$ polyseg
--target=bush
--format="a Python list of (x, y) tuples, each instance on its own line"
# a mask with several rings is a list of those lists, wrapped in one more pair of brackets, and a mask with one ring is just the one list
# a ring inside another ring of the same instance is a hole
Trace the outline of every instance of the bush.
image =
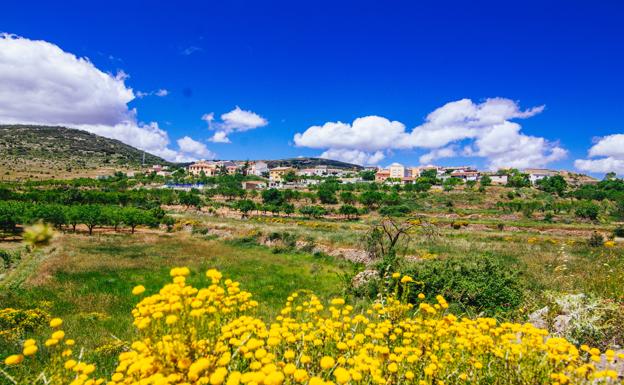
[[(443, 295), (455, 310), (463, 313), (474, 314), (485, 314), (489, 316), (512, 312), (519, 307), (523, 299), (523, 287), (518, 273), (501, 264), (497, 259), (491, 256), (484, 255), (476, 258), (472, 257), (450, 258), (443, 260), (426, 260), (414, 265), (408, 272), (415, 280), (425, 282), (424, 292), (428, 298), (433, 298), (439, 294)], [(418, 293), (411, 293), (410, 301), (416, 303)]]
[(615, 237), (624, 237), (624, 227), (622, 226), (620, 226), (615, 229), (614, 229), (613, 233)]
[(596, 220), (600, 212), (600, 207), (596, 204), (592, 202), (588, 201), (582, 201), (578, 206), (575, 211), (575, 216), (586, 219)]
[(19, 252), (20, 251), (12, 252), (6, 250), (0, 249), (0, 259), (2, 262), (4, 268), (6, 269), (10, 268), (13, 263), (17, 260), (19, 260), (21, 256)]
[(604, 242), (604, 237), (600, 234), (599, 233), (594, 231), (588, 240), (588, 245), (592, 247), (599, 247), (603, 246)]

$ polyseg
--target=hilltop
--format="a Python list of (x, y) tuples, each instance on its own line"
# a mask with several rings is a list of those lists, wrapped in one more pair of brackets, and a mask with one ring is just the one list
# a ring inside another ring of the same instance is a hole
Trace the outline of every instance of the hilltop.
[(291, 167), (299, 169), (308, 168), (312, 168), (318, 166), (326, 166), (330, 168), (343, 169), (351, 169), (360, 170), (364, 168), (362, 166), (341, 161), (321, 158), (307, 157), (302, 157), (298, 158), (294, 158), (274, 160), (264, 160), (267, 164), (269, 168), (280, 167)]
[[(144, 152), (114, 139), (110, 139), (81, 130), (62, 127), (26, 125), (0, 125), (0, 176), (4, 178), (43, 177), (42, 178), (84, 175), (91, 176), (109, 173), (115, 170), (136, 168), (141, 166), (143, 160)], [(145, 165), (168, 164), (164, 159), (145, 152)]]

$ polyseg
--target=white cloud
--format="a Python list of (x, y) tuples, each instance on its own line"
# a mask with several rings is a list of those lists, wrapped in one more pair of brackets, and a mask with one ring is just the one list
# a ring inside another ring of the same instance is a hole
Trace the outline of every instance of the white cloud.
[(189, 137), (188, 135), (184, 137), (177, 140), (180, 151), (188, 155), (193, 156), (197, 158), (208, 159), (214, 159), (216, 155), (208, 149), (206, 145)]
[(377, 164), (386, 157), (382, 151), (377, 151), (371, 154), (366, 152), (357, 150), (339, 149), (329, 149), (320, 155), (321, 158), (328, 159), (337, 160), (349, 163), (361, 165), (372, 165)]
[[(37, 41), (2, 33), (0, 39), (0, 123), (9, 124), (26, 124), (57, 125), (81, 129), (121, 141), (169, 160), (188, 159), (191, 155), (169, 148), (170, 141), (167, 132), (158, 127), (156, 122), (144, 123), (137, 121), (137, 110), (128, 108), (127, 104), (135, 98), (133, 90), (124, 83), (129, 76), (121, 70), (115, 75), (103, 72), (97, 68), (86, 58), (79, 58), (46, 41)], [(163, 89), (153, 92), (164, 96), (167, 91)]]
[(141, 91), (137, 91), (136, 93), (136, 97), (141, 98), (143, 98), (149, 96), (154, 96), (163, 97), (168, 95), (169, 91), (165, 89), (157, 89), (159, 90), (146, 92)]
[(588, 151), (589, 158), (601, 157), (596, 159), (577, 159), (574, 164), (577, 169), (587, 172), (598, 173), (616, 172), (619, 176), (624, 175), (624, 134), (615, 134), (596, 139), (598, 140)]
[(209, 129), (216, 131), (210, 140), (213, 142), (224, 143), (229, 143), (231, 142), (227, 135), (236, 132), (243, 132), (265, 126), (269, 123), (267, 120), (261, 116), (251, 111), (243, 110), (237, 106), (231, 111), (221, 115), (221, 121), (217, 122), (214, 117), (214, 113), (207, 113), (202, 116), (202, 119), (208, 123)]
[(509, 120), (531, 117), (543, 111), (544, 105), (521, 111), (517, 103), (511, 100), (502, 98), (492, 98), (478, 104), (468, 99), (464, 99), (448, 103), (430, 113), (423, 124), (408, 132), (403, 123), (378, 116), (369, 116), (355, 119), (352, 124), (340, 122), (328, 122), (320, 126), (312, 126), (302, 133), (297, 133), (294, 137), (294, 141), (297, 146), (323, 149), (333, 152), (350, 150), (364, 152), (359, 157), (371, 156), (374, 151), (387, 152), (394, 149), (430, 149), (431, 151), (421, 156), (420, 163), (428, 163), (436, 159), (458, 155), (452, 146), (466, 141), (470, 141), (466, 155), (486, 157), (490, 168), (496, 168), (507, 162), (517, 167), (542, 166), (565, 156), (566, 151), (554, 143), (548, 141), (543, 138), (528, 136), (520, 132), (520, 125)]
[(419, 157), (419, 164), (430, 164), (437, 159), (446, 158), (457, 156), (457, 152), (453, 148), (449, 147), (445, 147), (433, 150)]

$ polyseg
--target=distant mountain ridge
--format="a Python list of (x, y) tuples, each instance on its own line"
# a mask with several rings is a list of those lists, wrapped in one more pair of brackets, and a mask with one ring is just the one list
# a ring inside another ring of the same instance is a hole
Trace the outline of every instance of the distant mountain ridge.
[(57, 126), (19, 125), (0, 125), (0, 171), (5, 175), (14, 175), (29, 176), (29, 174), (61, 174), (100, 169), (124, 169), (141, 167), (144, 159), (146, 165), (170, 163), (161, 158), (128, 145), (118, 140), (107, 138), (81, 130)]
[(262, 160), (267, 164), (269, 168), (280, 167), (291, 167), (300, 169), (305, 168), (313, 168), (317, 166), (326, 166), (330, 168), (343, 169), (348, 169), (363, 170), (362, 166), (336, 160), (322, 158), (308, 157), (300, 157), (298, 158), (293, 158), (273, 160)]

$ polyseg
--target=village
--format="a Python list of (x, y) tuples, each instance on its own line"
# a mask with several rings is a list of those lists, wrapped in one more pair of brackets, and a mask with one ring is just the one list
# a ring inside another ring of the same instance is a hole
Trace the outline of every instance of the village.
[[(486, 179), (488, 185), (504, 186), (509, 184), (510, 178), (514, 173), (524, 174), (532, 186), (542, 179), (559, 175), (571, 186), (580, 186), (586, 184), (596, 184), (598, 180), (590, 176), (563, 170), (532, 168), (519, 170), (506, 168), (495, 171), (482, 171), (473, 166), (439, 166), (435, 165), (415, 166), (407, 166), (395, 162), (384, 168), (379, 166), (341, 168), (319, 165), (309, 168), (299, 168), (291, 166), (282, 166), (270, 167), (266, 161), (214, 161), (200, 160), (183, 168), (189, 176), (210, 178), (219, 175), (232, 175), (239, 174), (256, 178), (242, 181), (242, 188), (246, 190), (260, 190), (268, 188), (287, 189), (304, 189), (310, 186), (319, 184), (324, 180), (332, 178), (342, 183), (368, 183), (372, 182), (391, 185), (409, 185), (417, 182), (424, 177), (439, 181), (441, 186), (446, 181), (452, 182), (456, 185), (478, 183)], [(175, 171), (168, 166), (154, 165), (147, 171), (163, 178), (171, 177)], [(188, 189), (189, 185), (168, 184), (164, 187)], [(192, 185), (201, 188), (203, 184)], [(135, 173), (129, 173), (130, 178)]]

